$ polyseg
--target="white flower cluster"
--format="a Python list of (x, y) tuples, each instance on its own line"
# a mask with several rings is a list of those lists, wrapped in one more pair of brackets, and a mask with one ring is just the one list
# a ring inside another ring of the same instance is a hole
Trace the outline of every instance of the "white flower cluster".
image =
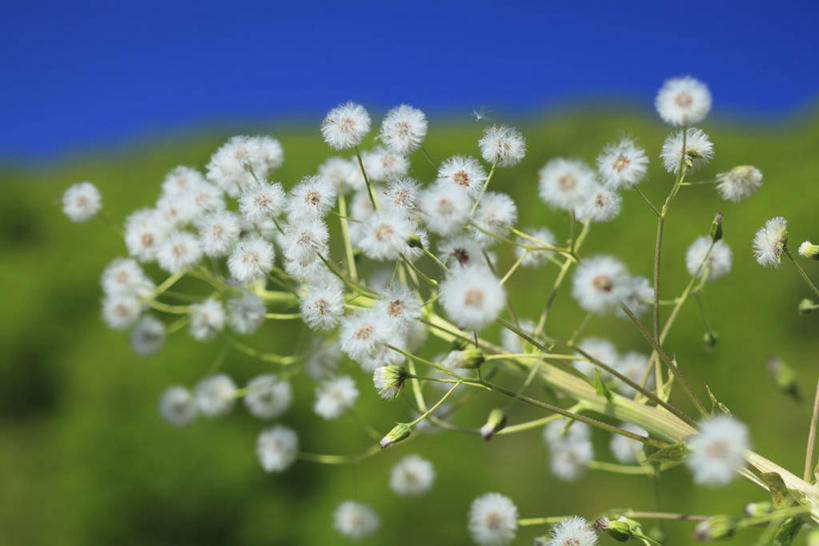
[[(239, 389), (227, 373), (213, 372), (192, 387), (171, 386), (160, 397), (159, 414), (175, 427), (189, 425), (198, 415), (214, 418), (228, 414), (241, 398), (252, 417), (269, 421), (281, 419), (295, 401), (292, 382), (302, 370), (312, 382), (314, 416), (328, 422), (356, 412), (361, 376), (372, 382), (370, 393), (390, 402), (412, 389), (410, 421), (397, 424), (380, 442), (381, 447), (393, 446), (418, 430), (465, 428), (447, 421), (460, 406), (451, 398), (470, 387), (520, 395), (492, 383), (491, 374), (505, 372), (504, 364), (550, 367), (549, 355), (572, 363), (562, 372), (587, 390), (550, 385), (565, 394), (593, 391), (613, 404), (624, 403), (638, 416), (645, 396), (662, 405), (662, 367), (641, 351), (619, 352), (615, 343), (593, 334), (574, 344), (591, 317), (613, 315), (634, 320), (654, 306), (655, 329), (659, 330), (659, 281), (634, 273), (613, 253), (581, 255), (579, 247), (595, 224), (614, 221), (624, 207), (623, 192), (637, 190), (662, 222), (668, 204), (692, 174), (712, 160), (715, 150), (707, 134), (691, 125), (703, 122), (712, 107), (708, 87), (690, 77), (668, 79), (655, 100), (660, 118), (678, 128), (663, 142), (660, 159), (674, 181), (665, 204), (656, 208), (640, 190), (649, 173), (649, 155), (634, 139), (625, 137), (604, 147), (593, 164), (577, 157), (550, 157), (537, 173), (540, 200), (567, 219), (569, 239), (562, 239), (556, 225), (519, 228), (519, 207), (492, 179), (525, 160), (528, 145), (520, 130), (498, 124), (487, 128), (472, 151), (443, 159), (429, 180), (418, 180), (409, 156), (423, 149), (429, 125), (424, 112), (405, 104), (388, 111), (377, 134), (370, 135), (373, 122), (365, 107), (348, 101), (329, 112), (320, 127), (326, 145), (347, 155), (330, 157), (304, 177), (282, 183), (272, 178), (285, 156), (280, 142), (268, 136), (235, 136), (214, 152), (203, 173), (188, 165), (175, 167), (165, 176), (157, 202), (126, 217), (123, 234), (126, 256), (113, 260), (102, 273), (102, 317), (113, 330), (129, 331), (134, 351), (143, 356), (160, 351), (167, 337), (185, 328), (196, 341), (225, 343), (214, 370), (234, 351), (275, 367), (276, 372), (257, 375)], [(595, 461), (590, 423), (618, 432), (609, 440), (610, 452), (620, 465), (645, 465), (644, 442), (658, 444), (649, 432), (659, 429), (627, 422), (615, 427), (577, 415), (550, 421), (543, 429), (551, 471), (562, 480), (575, 480), (602, 463)], [(746, 427), (733, 418), (723, 416), (699, 423), (698, 432), (687, 440), (691, 455), (686, 460), (697, 484), (724, 485), (743, 468), (749, 441)], [(673, 318), (690, 292), (731, 272), (733, 252), (722, 238), (720, 215), (709, 235), (696, 238), (683, 257), (691, 285), (674, 303)], [(504, 545), (514, 541), (519, 523), (516, 504), (497, 492), (476, 498), (469, 512), (468, 530), (477, 544)], [(345, 456), (301, 453), (297, 431), (275, 422), (258, 434), (255, 451), (265, 472), (283, 472), (300, 459), (347, 463)], [(561, 269), (551, 293), (538, 285), (529, 291), (547, 304), (539, 321), (519, 319), (512, 308), (510, 279), (518, 269), (551, 266)], [(314, 338), (288, 355), (264, 351), (251, 346), (264, 336), (246, 339), (272, 321), (299, 319)], [(399, 496), (420, 495), (432, 489), (436, 476), (431, 462), (415, 454), (401, 458), (390, 471), (389, 486)], [(568, 343), (552, 337), (546, 320), (555, 294), (564, 278), (585, 318)], [(342, 502), (334, 513), (334, 527), (343, 535), (356, 541), (376, 533), (381, 523), (373, 508), (356, 501)], [(760, 189), (762, 174), (752, 166), (739, 166), (710, 180), (723, 198), (736, 203)], [(779, 216), (768, 221), (753, 240), (758, 263), (776, 267), (787, 250), (787, 223)], [(63, 197), (63, 210), (73, 222), (91, 220), (101, 209), (101, 195), (91, 183), (72, 185)], [(575, 516), (556, 523), (540, 542), (549, 545), (595, 545), (598, 537), (586, 520)], [(505, 410), (495, 409), (480, 430), (484, 440), (507, 433)], [(500, 323), (502, 349), (482, 336)], [(798, 252), (809, 259), (819, 256), (819, 248), (805, 241)], [(427, 334), (442, 338), (448, 348), (426, 348)], [(521, 389), (549, 376), (531, 373)], [(155, 283), (145, 271), (163, 270), (163, 281)], [(174, 285), (200, 284), (192, 296)], [(350, 457), (352, 463), (373, 454)]]

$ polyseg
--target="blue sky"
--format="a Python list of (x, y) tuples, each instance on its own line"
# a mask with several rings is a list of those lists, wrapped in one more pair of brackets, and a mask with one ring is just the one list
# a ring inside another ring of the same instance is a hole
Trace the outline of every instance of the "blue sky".
[(465, 114), (481, 104), (497, 111), (532, 112), (578, 100), (608, 98), (650, 105), (657, 88), (667, 76), (691, 73), (711, 86), (718, 114), (788, 116), (814, 105), (819, 92), (819, 32), (819, 2), (701, 2), (447, 2), (209, 2), (80, 2), (31, 0), (0, 5), (0, 67), (4, 76), (0, 91), (0, 157), (44, 158), (129, 142), (148, 134), (218, 124), (296, 118), (318, 123), (324, 111), (350, 98), (378, 110), (404, 101), (434, 113)]

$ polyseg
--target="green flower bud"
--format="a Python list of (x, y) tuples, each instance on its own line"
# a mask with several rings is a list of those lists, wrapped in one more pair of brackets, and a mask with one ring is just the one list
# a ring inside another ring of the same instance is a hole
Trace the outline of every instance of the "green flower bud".
[(798, 251), (799, 255), (803, 257), (808, 259), (819, 260), (819, 245), (811, 243), (810, 241), (805, 241), (800, 244)]
[(805, 315), (819, 309), (819, 303), (814, 302), (808, 298), (804, 298), (799, 304), (798, 309), (799, 314)]
[(383, 450), (409, 437), (411, 433), (411, 427), (405, 423), (399, 423), (382, 438), (379, 443)]
[(407, 243), (410, 248), (424, 248), (423, 243), (419, 235), (413, 233), (409, 235)]
[(708, 330), (703, 336), (703, 342), (705, 346), (706, 350), (710, 351), (717, 345), (719, 338), (718, 334), (712, 330)]
[(472, 345), (470, 345), (459, 351), (457, 350), (450, 353), (447, 358), (448, 362), (447, 365), (453, 368), (475, 369), (481, 366), (485, 360), (483, 352), (479, 349)]
[(715, 216), (710, 229), (710, 235), (715, 243), (721, 239), (722, 239), (723, 233), (722, 227), (723, 217), (722, 213), (717, 213)]
[(486, 422), (480, 429), (480, 433), (483, 439), (487, 441), (497, 432), (505, 427), (506, 421), (506, 417), (504, 411), (498, 408), (495, 408), (490, 412)]
[(621, 542), (627, 541), (636, 534), (642, 534), (641, 524), (634, 520), (622, 516), (614, 521), (604, 517), (597, 520), (594, 525), (595, 529), (598, 533), (605, 533), (614, 539)]
[(771, 502), (767, 501), (762, 501), (764, 502), (748, 503), (745, 507), (745, 513), (749, 516), (760, 516), (768, 514), (773, 512), (773, 507)]
[(800, 398), (798, 387), (798, 379), (796, 373), (793, 368), (788, 365), (785, 361), (778, 357), (774, 356), (768, 360), (767, 366), (778, 390), (799, 400)]
[(735, 532), (737, 527), (733, 518), (729, 516), (714, 516), (697, 525), (695, 532), (695, 539), (699, 541), (711, 541), (725, 539), (732, 537)]

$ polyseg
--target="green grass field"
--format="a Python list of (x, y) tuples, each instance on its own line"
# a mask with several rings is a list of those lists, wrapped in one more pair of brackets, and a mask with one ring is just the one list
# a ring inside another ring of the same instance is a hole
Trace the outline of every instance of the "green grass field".
[[(221, 345), (196, 343), (183, 331), (172, 335), (162, 353), (144, 360), (131, 353), (127, 336), (106, 330), (99, 316), (99, 274), (111, 259), (126, 252), (120, 238), (102, 221), (76, 226), (61, 215), (59, 198), (74, 181), (91, 180), (102, 190), (106, 214), (118, 223), (134, 208), (153, 204), (164, 174), (179, 163), (201, 167), (229, 134), (214, 132), (155, 140), (98, 155), (88, 154), (51, 164), (0, 167), (0, 271), (6, 292), (0, 315), (0, 545), (43, 545), (344, 544), (332, 527), (331, 514), (339, 501), (354, 497), (371, 504), (382, 517), (382, 528), (369, 544), (467, 544), (466, 513), (473, 498), (491, 490), (511, 496), (524, 517), (577, 513), (589, 517), (610, 507), (655, 508), (650, 485), (646, 478), (590, 472), (578, 482), (563, 483), (548, 474), (546, 449), (538, 431), (502, 437), (486, 444), (473, 436), (439, 432), (402, 444), (356, 466), (322, 466), (300, 461), (284, 475), (264, 474), (255, 457), (255, 439), (264, 425), (239, 407), (225, 419), (201, 420), (179, 431), (158, 418), (155, 401), (169, 383), (192, 384), (208, 372)], [(761, 269), (752, 258), (751, 241), (755, 230), (774, 215), (787, 217), (794, 248), (802, 239), (818, 239), (819, 117), (804, 122), (774, 125), (717, 121), (704, 126), (715, 142), (716, 158), (695, 178), (705, 179), (739, 164), (753, 164), (765, 173), (764, 187), (746, 203), (721, 201), (712, 185), (686, 187), (675, 203), (667, 223), (662, 276), (662, 297), (676, 297), (687, 280), (683, 253), (696, 236), (706, 233), (716, 211), (725, 214), (725, 239), (735, 254), (732, 274), (707, 286), (704, 302), (710, 324), (721, 336), (713, 352), (705, 352), (701, 340), (704, 330), (695, 305), (686, 306), (666, 345), (702, 396), (706, 381), (720, 400), (751, 427), (754, 449), (801, 475), (810, 411), (775, 389), (764, 365), (771, 355), (781, 356), (798, 371), (803, 397), (812, 398), (819, 367), (819, 314), (798, 317), (795, 306), (809, 292), (789, 263), (776, 271)], [(567, 236), (567, 217), (547, 208), (537, 197), (537, 170), (552, 156), (576, 156), (592, 162), (602, 146), (624, 133), (636, 137), (653, 158), (649, 178), (641, 187), (656, 203), (667, 193), (671, 181), (656, 158), (668, 128), (642, 114), (579, 110), (518, 124), (528, 141), (529, 152), (520, 166), (499, 171), (491, 186), (516, 198), (522, 227), (546, 225), (560, 238)], [(611, 252), (621, 257), (633, 272), (651, 277), (655, 219), (636, 194), (627, 192), (620, 217), (592, 230), (582, 253)], [(295, 380), (296, 404), (281, 420), (298, 431), (305, 451), (354, 454), (372, 443), (352, 416), (326, 423), (312, 413), (313, 385), (306, 377)], [(694, 489), (687, 471), (681, 467), (666, 474), (660, 484), (660, 507), (668, 512), (740, 514), (745, 502), (764, 499), (763, 491), (740, 479), (721, 490)], [(291, 186), (330, 155), (316, 127), (239, 127), (236, 132), (268, 133), (282, 140), (286, 161), (274, 177)], [(433, 459), (438, 477), (432, 492), (420, 498), (398, 499), (387, 487), (390, 465), (410, 452)], [(521, 317), (537, 318), (556, 273), (554, 266), (520, 272), (511, 283), (512, 302)], [(475, 155), (482, 125), (433, 123), (425, 146), (436, 160), (459, 152)], [(386, 431), (407, 412), (408, 401), (381, 402), (366, 375), (358, 371), (359, 411), (377, 429)], [(626, 320), (596, 317), (585, 332), (610, 337), (621, 350), (649, 351), (646, 343)], [(305, 341), (303, 327), (268, 323), (253, 339), (253, 345), (284, 354)], [(558, 297), (550, 323), (551, 333), (568, 336), (582, 316), (565, 289)], [(232, 352), (223, 368), (240, 383), (271, 367)], [(458, 418), (458, 424), (477, 427), (497, 400), (480, 395)], [(668, 545), (693, 544), (693, 524), (667, 523)], [(411, 174), (422, 181), (431, 181), (435, 169), (416, 153)], [(595, 435), (597, 459), (608, 459), (607, 436)], [(527, 544), (545, 529), (525, 528), (515, 544)], [(523, 421), (543, 414), (521, 406), (511, 418)], [(753, 544), (754, 531), (736, 538), (734, 544)], [(819, 278), (819, 264), (805, 264), (814, 278)], [(505, 250), (499, 255), (506, 268), (513, 260)], [(690, 410), (681, 392), (674, 400)]]

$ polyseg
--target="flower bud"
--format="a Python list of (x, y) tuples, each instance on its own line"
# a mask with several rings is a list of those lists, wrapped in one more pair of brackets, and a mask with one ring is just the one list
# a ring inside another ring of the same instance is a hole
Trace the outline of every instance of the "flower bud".
[(717, 345), (719, 338), (718, 334), (712, 330), (708, 330), (703, 336), (703, 342), (707, 351), (711, 350)]
[(713, 516), (707, 520), (703, 521), (696, 526), (695, 533), (695, 539), (699, 541), (711, 541), (725, 539), (732, 537), (736, 530), (736, 524), (733, 518), (729, 516)]
[(819, 260), (819, 245), (811, 243), (810, 241), (805, 241), (800, 244), (798, 251), (799, 255), (803, 257), (808, 259)]
[(710, 229), (710, 235), (713, 241), (716, 242), (722, 239), (723, 233), (722, 228), (723, 216), (721, 213), (717, 213), (715, 216)]
[(633, 537), (635, 533), (641, 534), (641, 528), (640, 523), (622, 516), (614, 521), (604, 517), (597, 520), (594, 525), (595, 529), (598, 533), (605, 533), (617, 541), (624, 542)]
[(411, 248), (424, 248), (423, 242), (419, 235), (413, 233), (408, 236), (407, 244)]
[(487, 441), (497, 432), (504, 428), (506, 423), (506, 417), (504, 411), (498, 408), (495, 408), (490, 412), (486, 422), (480, 429), (480, 433), (483, 439)]
[(767, 501), (751, 503), (746, 504), (744, 512), (748, 515), (752, 517), (765, 515), (773, 512), (773, 507), (771, 502)]
[(793, 368), (788, 365), (785, 361), (778, 357), (774, 356), (768, 360), (767, 367), (773, 378), (777, 389), (786, 394), (799, 400), (798, 383), (798, 379), (796, 373)]
[(399, 423), (382, 438), (379, 443), (383, 450), (407, 438), (411, 433), (411, 427), (405, 423)]
[(798, 306), (798, 312), (803, 315), (807, 314), (815, 310), (819, 309), (819, 303), (814, 302), (808, 298), (803, 298), (805, 299), (801, 300)]
[(452, 351), (448, 357), (448, 366), (455, 368), (473, 369), (481, 366), (485, 359), (483, 352), (479, 349), (471, 345), (464, 348), (466, 349)]

